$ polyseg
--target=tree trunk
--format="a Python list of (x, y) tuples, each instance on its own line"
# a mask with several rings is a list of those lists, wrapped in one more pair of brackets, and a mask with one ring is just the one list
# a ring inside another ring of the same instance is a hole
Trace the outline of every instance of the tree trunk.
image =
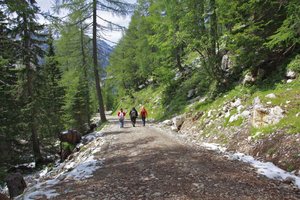
[(82, 59), (82, 63), (84, 72), (85, 84), (86, 95), (85, 96), (85, 105), (87, 120), (87, 122), (90, 126), (90, 112), (89, 101), (90, 103), (89, 96), (88, 79), (87, 72), (87, 68), (86, 57), (84, 49), (84, 33), (83, 28), (81, 23), (81, 45)]
[(94, 73), (96, 86), (97, 98), (98, 98), (99, 110), (102, 123), (103, 122), (107, 121), (106, 118), (105, 113), (103, 100), (100, 83), (98, 68), (97, 49), (97, 9), (97, 0), (93, 0), (93, 55)]

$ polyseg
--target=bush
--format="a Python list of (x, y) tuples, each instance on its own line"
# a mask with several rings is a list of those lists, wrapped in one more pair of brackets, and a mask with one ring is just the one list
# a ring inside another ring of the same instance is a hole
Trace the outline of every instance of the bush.
[(298, 55), (288, 64), (287, 68), (293, 71), (300, 73), (300, 55)]

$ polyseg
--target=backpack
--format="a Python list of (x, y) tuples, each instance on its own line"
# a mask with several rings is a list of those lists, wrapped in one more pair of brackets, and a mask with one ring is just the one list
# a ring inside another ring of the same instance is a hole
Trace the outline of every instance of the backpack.
[(137, 112), (133, 110), (132, 112), (131, 110), (131, 116), (132, 118), (136, 118), (137, 116)]
[(123, 120), (124, 118), (124, 114), (125, 113), (121, 112), (119, 114), (119, 119)]

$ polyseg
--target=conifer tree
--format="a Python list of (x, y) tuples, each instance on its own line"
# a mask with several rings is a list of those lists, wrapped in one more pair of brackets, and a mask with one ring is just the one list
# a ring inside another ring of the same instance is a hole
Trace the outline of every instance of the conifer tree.
[(32, 142), (33, 152), (36, 163), (39, 164), (42, 162), (42, 156), (40, 150), (40, 146), (38, 130), (38, 104), (37, 89), (35, 86), (39, 67), (39, 59), (44, 56), (44, 52), (39, 45), (45, 43), (44, 36), (41, 32), (44, 27), (36, 22), (36, 15), (39, 10), (36, 6), (34, 1), (16, 0), (18, 1), (8, 1), (7, 4), (10, 11), (16, 14), (14, 26), (12, 30), (13, 35), (11, 36), (18, 38), (18, 49), (16, 57), (20, 62), (19, 84), (18, 95), (19, 99), (22, 103), (22, 124), (24, 124), (24, 132), (30, 132), (31, 134), (30, 138)]

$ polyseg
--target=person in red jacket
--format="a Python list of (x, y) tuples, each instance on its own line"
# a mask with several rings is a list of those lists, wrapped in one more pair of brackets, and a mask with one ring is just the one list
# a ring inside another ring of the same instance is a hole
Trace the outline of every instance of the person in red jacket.
[(147, 111), (143, 105), (140, 112), (141, 119), (142, 117), (143, 126), (145, 126), (146, 120), (148, 114)]
[(117, 115), (118, 115), (119, 120), (120, 124), (120, 128), (123, 128), (124, 126), (124, 121), (126, 113), (127, 112), (124, 112), (122, 108), (121, 108)]

